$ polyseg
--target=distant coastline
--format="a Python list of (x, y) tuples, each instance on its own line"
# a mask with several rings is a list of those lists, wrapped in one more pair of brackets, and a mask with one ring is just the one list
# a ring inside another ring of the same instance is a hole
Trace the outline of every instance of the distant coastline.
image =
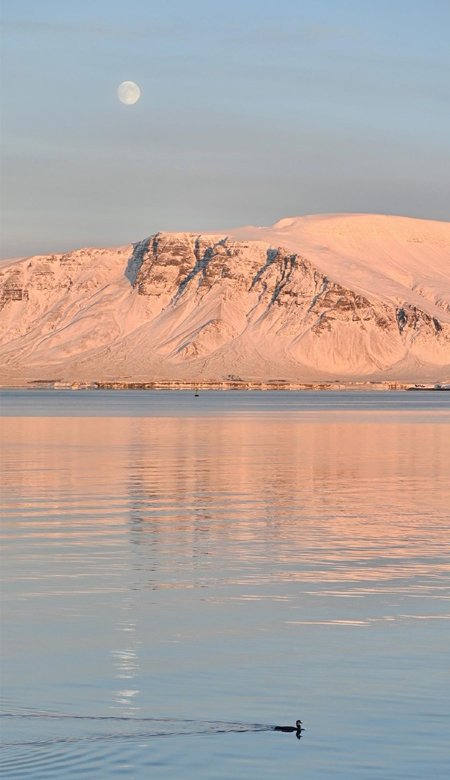
[(39, 379), (14, 383), (13, 380), (6, 384), (0, 382), (0, 389), (85, 390), (169, 390), (177, 391), (184, 390), (214, 390), (277, 391), (316, 391), (320, 390), (347, 391), (351, 390), (358, 391), (450, 391), (450, 383), (429, 383), (419, 384), (410, 382), (392, 381), (323, 382), (310, 383), (279, 380), (256, 381), (246, 380), (202, 380), (198, 381), (184, 380), (125, 381), (121, 380), (99, 381), (77, 381), (53, 379)]

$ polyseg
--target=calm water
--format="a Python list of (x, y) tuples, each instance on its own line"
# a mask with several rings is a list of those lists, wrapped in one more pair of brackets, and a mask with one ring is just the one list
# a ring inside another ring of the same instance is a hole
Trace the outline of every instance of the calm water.
[[(140, 392), (7, 391), (1, 394), (1, 465), (3, 517), (3, 778), (124, 778), (256, 780), (303, 777), (312, 780), (435, 780), (449, 776), (449, 686), (450, 393), (229, 393)], [(299, 716), (307, 727), (301, 738), (271, 730), (275, 724), (293, 723)]]

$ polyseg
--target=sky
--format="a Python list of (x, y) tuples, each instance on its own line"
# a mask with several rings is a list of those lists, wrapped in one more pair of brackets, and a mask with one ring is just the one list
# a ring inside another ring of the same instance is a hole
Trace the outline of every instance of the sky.
[[(284, 217), (333, 212), (372, 212), (442, 220), (450, 219), (450, 2), (444, 0), (234, 0), (48, 0), (2, 0), (2, 257), (67, 251), (76, 247), (124, 245), (162, 230), (222, 232), (239, 225), (270, 225)], [(116, 89), (124, 79), (138, 83), (141, 99), (130, 107), (119, 102)]]

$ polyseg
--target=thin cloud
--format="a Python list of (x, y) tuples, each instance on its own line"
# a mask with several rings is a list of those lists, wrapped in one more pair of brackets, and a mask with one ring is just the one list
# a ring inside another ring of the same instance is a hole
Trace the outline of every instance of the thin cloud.
[(138, 37), (178, 38), (181, 32), (178, 28), (162, 25), (141, 25), (137, 27), (128, 27), (124, 25), (109, 25), (102, 22), (88, 21), (82, 23), (74, 22), (56, 22), (40, 20), (16, 20), (10, 19), (1, 21), (3, 29), (14, 34), (25, 35), (43, 34), (52, 35), (66, 35), (87, 36), (108, 39), (132, 39)]
[(358, 30), (351, 28), (344, 28), (328, 26), (300, 27), (288, 29), (278, 28), (272, 26), (254, 29), (242, 34), (238, 39), (258, 43), (266, 43), (270, 42), (281, 43), (326, 40), (353, 37), (359, 35)]
[[(60, 22), (41, 20), (8, 19), (2, 21), (3, 29), (14, 34), (25, 35), (41, 34), (56, 35), (78, 35), (109, 39), (127, 39), (148, 37), (177, 40), (186, 37), (186, 30), (181, 26), (143, 23), (137, 26), (113, 25), (94, 20), (82, 22)], [(289, 29), (274, 26), (249, 29), (236, 33), (234, 29), (209, 30), (197, 25), (195, 37), (201, 37), (207, 34), (213, 34), (224, 41), (252, 44), (315, 42), (356, 36), (359, 32), (354, 29), (328, 26), (300, 27)]]

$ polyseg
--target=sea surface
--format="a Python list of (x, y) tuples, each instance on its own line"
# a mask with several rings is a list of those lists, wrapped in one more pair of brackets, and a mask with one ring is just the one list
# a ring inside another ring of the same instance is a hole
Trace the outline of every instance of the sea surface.
[[(121, 391), (9, 391), (1, 393), (2, 613), (2, 779), (62, 780), (115, 778), (171, 780), (298, 780), (436, 780), (449, 777), (450, 685), (449, 679), (450, 617), (450, 394), (429, 392), (205, 392)], [(273, 731), (275, 725), (292, 725), (298, 717), (304, 722), (302, 735)]]

